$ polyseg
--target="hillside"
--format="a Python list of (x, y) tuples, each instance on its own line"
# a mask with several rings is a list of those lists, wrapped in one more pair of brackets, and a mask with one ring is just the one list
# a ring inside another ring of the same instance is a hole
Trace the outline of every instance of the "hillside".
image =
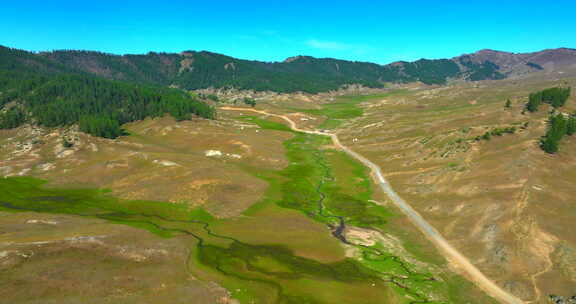
[(187, 90), (230, 87), (262, 91), (291, 92), (299, 91), (314, 93), (335, 90), (346, 84), (357, 84), (374, 88), (383, 87), (385, 83), (394, 83), (421, 82), (427, 84), (444, 84), (450, 80), (463, 80), (472, 81), (508, 78), (528, 73), (574, 67), (576, 63), (576, 50), (566, 48), (523, 54), (518, 54), (486, 50), (449, 59), (441, 59), (431, 60), (423, 59), (413, 62), (397, 62), (385, 65), (363, 62), (356, 62), (327, 58), (317, 58), (306, 56), (291, 57), (282, 62), (265, 62), (244, 60), (210, 52), (187, 51), (178, 54), (158, 53), (150, 53), (143, 55), (115, 55), (97, 52), (67, 50), (41, 53), (37, 54), (0, 47), (1, 69), (38, 69), (52, 73), (65, 72), (86, 73), (110, 79), (167, 86), (171, 85)]
[(576, 146), (575, 135), (563, 137), (559, 145), (559, 152), (548, 154), (541, 145), (542, 136), (551, 128), (550, 111), (556, 111), (568, 115), (576, 111), (575, 98), (571, 96), (563, 107), (555, 109), (550, 104), (542, 104), (540, 111), (530, 112), (524, 109), (531, 93), (553, 87), (575, 85), (575, 78), (554, 79), (533, 77), (521, 80), (508, 80), (475, 84), (461, 84), (430, 89), (398, 91), (395, 95), (364, 103), (364, 115), (340, 128), (339, 135), (343, 143), (382, 167), (386, 178), (403, 198), (407, 201), (485, 274), (499, 285), (528, 303), (549, 303), (550, 295), (573, 296), (576, 282), (576, 254), (575, 239), (571, 229), (575, 214), (574, 197), (574, 166), (576, 162), (572, 152)]
[(576, 68), (576, 49), (562, 48), (556, 49), (549, 49), (537, 52), (529, 53), (518, 53), (518, 54), (485, 49), (472, 54), (463, 55), (454, 59), (459, 61), (468, 60), (475, 63), (490, 62), (498, 66), (498, 72), (505, 76), (515, 76), (543, 70), (548, 72), (566, 68)]
[(16, 128), (26, 123), (48, 127), (59, 127), (79, 124), (81, 130), (92, 135), (110, 138), (116, 138), (124, 133), (120, 126), (125, 123), (168, 114), (179, 120), (191, 119), (192, 114), (207, 118), (215, 118), (215, 112), (209, 105), (192, 97), (188, 94), (179, 90), (149, 85), (141, 85), (96, 77), (27, 52), (3, 49), (0, 63), (0, 129)]

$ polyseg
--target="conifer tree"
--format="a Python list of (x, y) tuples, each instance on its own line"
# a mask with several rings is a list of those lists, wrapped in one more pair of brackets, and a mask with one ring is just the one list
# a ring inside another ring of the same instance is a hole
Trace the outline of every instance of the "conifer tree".
[(570, 136), (576, 133), (576, 114), (572, 114), (568, 119), (567, 125), (566, 134)]
[(0, 129), (9, 129), (18, 127), (26, 121), (26, 116), (24, 112), (18, 107), (12, 107), (9, 109), (4, 113), (0, 114)]
[(567, 120), (562, 113), (554, 115), (552, 114), (549, 119), (548, 128), (546, 135), (542, 138), (541, 143), (541, 148), (546, 152), (552, 154), (557, 152), (559, 148), (559, 144), (562, 138), (567, 132)]
[(542, 101), (542, 97), (541, 92), (537, 92), (535, 93), (531, 93), (529, 96), (529, 100), (527, 104), (526, 105), (526, 110), (528, 110), (530, 112), (534, 112), (538, 111), (540, 105)]
[[(190, 119), (194, 115), (210, 119), (215, 119), (215, 112), (214, 108), (182, 91), (175, 89), (145, 86), (107, 80), (89, 76), (79, 75), (39, 76), (33, 73), (13, 72), (0, 71), (0, 128), (14, 128), (29, 120), (46, 127), (55, 127), (79, 124), (81, 130), (92, 135), (110, 138), (118, 137), (123, 133), (120, 126), (125, 123), (143, 119), (147, 117), (155, 117), (169, 114), (178, 120)], [(7, 104), (16, 103), (8, 109), (3, 109)]]
[(529, 96), (529, 100), (526, 105), (526, 110), (533, 112), (538, 111), (539, 106), (543, 103), (547, 103), (556, 109), (564, 106), (571, 93), (571, 88), (567, 88), (553, 87), (555, 88), (550, 88), (530, 94)]

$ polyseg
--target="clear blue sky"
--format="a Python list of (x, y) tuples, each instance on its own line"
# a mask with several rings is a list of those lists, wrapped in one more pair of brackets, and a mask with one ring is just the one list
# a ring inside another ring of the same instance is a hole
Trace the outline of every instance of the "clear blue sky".
[(46, 0), (18, 1), (3, 1), (0, 10), (0, 45), (35, 51), (62, 49), (78, 49), (95, 50), (119, 54), (132, 53), (145, 53), (150, 51), (179, 52), (185, 50), (207, 50), (241, 58), (269, 61), (279, 61), (294, 55), (306, 55), (382, 63), (423, 58), (446, 58), (487, 48), (516, 52), (536, 51), (547, 48), (566, 47), (576, 48), (576, 1), (555, 0), (551, 1), (514, 0), (454, 1), (447, 0), (415, 1), (350, 0), (314, 1), (240, 0), (236, 1), (216, 0), (193, 1), (107, 0), (82, 1)]

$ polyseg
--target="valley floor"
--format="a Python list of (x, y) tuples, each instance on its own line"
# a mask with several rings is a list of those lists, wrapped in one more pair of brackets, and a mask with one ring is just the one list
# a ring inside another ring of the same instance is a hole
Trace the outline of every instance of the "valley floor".
[[(576, 162), (568, 152), (574, 143), (570, 138), (555, 158), (542, 153), (534, 144), (545, 128), (545, 113), (520, 114), (523, 97), (533, 89), (555, 84), (537, 79), (519, 86), (511, 82), (487, 82), (481, 89), (468, 84), (435, 88), (411, 87), (365, 96), (324, 97), (318, 104), (304, 100), (262, 100), (254, 110), (223, 106), (216, 121), (200, 119), (178, 122), (170, 118), (150, 119), (125, 125), (131, 135), (112, 140), (90, 137), (73, 129), (55, 130), (28, 127), (0, 132), (0, 172), (7, 177), (0, 180), (0, 303), (79, 303), (393, 303), (546, 303), (549, 294), (570, 295), (575, 285), (576, 246), (568, 230), (573, 219), (571, 169)], [(484, 142), (472, 138), (496, 127), (521, 126), (528, 122), (528, 128)], [(505, 99), (513, 100), (512, 109), (503, 109)], [(575, 109), (573, 100), (565, 111)], [(493, 296), (493, 300), (471, 281)], [(65, 139), (72, 147), (62, 146)]]

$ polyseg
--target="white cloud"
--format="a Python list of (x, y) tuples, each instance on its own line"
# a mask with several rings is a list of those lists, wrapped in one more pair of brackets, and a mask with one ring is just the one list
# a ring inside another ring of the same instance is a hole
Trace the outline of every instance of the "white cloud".
[(351, 48), (353, 46), (342, 43), (333, 41), (324, 41), (313, 39), (311, 39), (305, 42), (310, 47), (318, 49), (331, 50), (346, 50)]

